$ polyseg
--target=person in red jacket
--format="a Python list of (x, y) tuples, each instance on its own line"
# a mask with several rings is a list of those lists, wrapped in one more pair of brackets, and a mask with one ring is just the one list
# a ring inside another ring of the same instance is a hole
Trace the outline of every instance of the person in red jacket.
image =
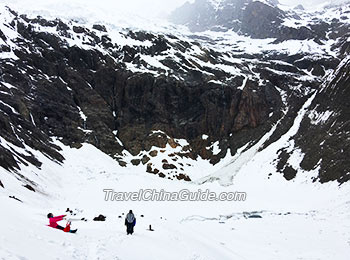
[(49, 218), (49, 225), (50, 227), (65, 231), (66, 232), (74, 233), (78, 230), (70, 230), (70, 222), (68, 222), (66, 228), (63, 227), (57, 224), (58, 221), (65, 220), (63, 219), (67, 216), (65, 215), (55, 216), (54, 217), (52, 213), (50, 213), (46, 216)]

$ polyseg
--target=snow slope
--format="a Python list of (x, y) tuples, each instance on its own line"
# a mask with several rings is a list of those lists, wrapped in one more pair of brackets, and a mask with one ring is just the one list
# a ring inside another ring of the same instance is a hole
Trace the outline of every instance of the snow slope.
[[(91, 145), (85, 144), (78, 150), (61, 145), (66, 161), (60, 165), (39, 154), (36, 154), (44, 163), (40, 170), (33, 167), (23, 167), (21, 174), (35, 181), (35, 193), (23, 187), (14, 174), (0, 168), (0, 176), (5, 189), (0, 188), (0, 198), (3, 211), (0, 217), (2, 225), (0, 236), (0, 259), (219, 259), (347, 259), (350, 248), (349, 211), (350, 207), (349, 194), (350, 185), (344, 184), (340, 189), (335, 182), (323, 185), (299, 180), (288, 182), (277, 176), (269, 180), (257, 168), (253, 171), (242, 171), (236, 176), (234, 184), (226, 187), (220, 186), (217, 182), (200, 185), (193, 183), (168, 181), (133, 169), (122, 168), (113, 160)], [(103, 189), (113, 189), (117, 191), (136, 191), (146, 188), (170, 191), (178, 191), (185, 188), (192, 191), (209, 189), (214, 192), (231, 191), (247, 191), (247, 200), (239, 202), (125, 202), (105, 201)], [(75, 219), (88, 218), (88, 222), (78, 221), (73, 222), (73, 226), (79, 229), (78, 234), (67, 234), (47, 227), (46, 213), (63, 214), (67, 207), (74, 209)], [(134, 236), (126, 236), (123, 224), (123, 218), (117, 218), (132, 208), (138, 218)], [(90, 219), (102, 213), (107, 216), (107, 222), (94, 222)], [(257, 219), (247, 217), (255, 212), (263, 218)], [(24, 202), (22, 203), (8, 197), (13, 195)], [(155, 232), (147, 231), (149, 223)]]

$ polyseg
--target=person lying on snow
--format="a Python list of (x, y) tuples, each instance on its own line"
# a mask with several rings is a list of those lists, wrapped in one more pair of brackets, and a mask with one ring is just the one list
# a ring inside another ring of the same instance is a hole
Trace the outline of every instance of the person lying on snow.
[(55, 216), (54, 217), (52, 213), (50, 213), (46, 216), (49, 218), (49, 225), (47, 226), (61, 230), (63, 230), (65, 232), (76, 233), (77, 229), (73, 230), (70, 229), (70, 224), (72, 224), (68, 221), (65, 228), (57, 224), (57, 222), (65, 219), (66, 215)]
[(130, 210), (125, 219), (125, 224), (127, 227), (127, 235), (131, 234), (132, 235), (134, 231), (135, 230), (133, 230), (136, 223), (136, 219), (132, 211), (133, 210)]

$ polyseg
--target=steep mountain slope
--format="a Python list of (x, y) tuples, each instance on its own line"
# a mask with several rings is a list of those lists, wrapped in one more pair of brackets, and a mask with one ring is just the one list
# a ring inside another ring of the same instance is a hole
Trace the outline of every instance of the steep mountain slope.
[(349, 133), (347, 125), (348, 121), (347, 109), (343, 109), (348, 106), (347, 96), (349, 75), (348, 72), (348, 66), (349, 56), (342, 61), (335, 73), (330, 76), (330, 81), (323, 84), (320, 90), (315, 92), (305, 103), (298, 113), (291, 127), (277, 140), (270, 142), (278, 128), (278, 124), (268, 133), (254, 146), (240, 150), (233, 159), (218, 171), (201, 179), (199, 183), (218, 181), (224, 185), (231, 185), (237, 181), (237, 176), (241, 176), (248, 172), (254, 172), (258, 171), (262, 176), (266, 176), (270, 179), (276, 178), (275, 171), (282, 173), (286, 180), (302, 180), (315, 181), (323, 183), (336, 180), (341, 183), (348, 181), (349, 173), (347, 162), (348, 146), (347, 142)]
[[(348, 53), (349, 14), (347, 6), (330, 9), (321, 14), (312, 14), (300, 11), (297, 18), (290, 18), (298, 11), (283, 11), (276, 6), (253, 1), (225, 1), (217, 11), (241, 5), (247, 6), (270, 8), (281, 14), (277, 32), (273, 27), (266, 27), (267, 34), (256, 36), (254, 32), (236, 33), (232, 31), (192, 33), (181, 27), (161, 28), (157, 31), (129, 30), (109, 24), (83, 23), (78, 20), (50, 19), (17, 13), (5, 6), (1, 10), (2, 23), (0, 27), (1, 44), (0, 117), (1, 131), (1, 167), (16, 171), (28, 163), (40, 167), (41, 163), (26, 147), (37, 149), (50, 158), (58, 162), (64, 161), (59, 148), (50, 141), (53, 136), (67, 145), (79, 148), (84, 141), (91, 143), (115, 159), (123, 166), (142, 166), (144, 171), (171, 179), (195, 180), (218, 170), (213, 166), (224, 158), (228, 160), (251, 148), (261, 150), (276, 142), (288, 133), (302, 107), (312, 94), (318, 91), (325, 75), (330, 73)], [(342, 171), (335, 173), (325, 164), (321, 164), (322, 181), (335, 180), (342, 182), (347, 174), (346, 165), (340, 162), (334, 162)], [(296, 170), (286, 166), (286, 152), (281, 152), (275, 171), (281, 171), (288, 180), (296, 176)], [(305, 26), (312, 32), (309, 37), (285, 37), (285, 27), (302, 35)], [(307, 155), (302, 167), (308, 170), (315, 168), (316, 163), (307, 163)], [(206, 171), (199, 174), (196, 168), (203, 164), (209, 166)], [(276, 37), (261, 40), (253, 39), (245, 34), (255, 37)], [(294, 19), (307, 24), (301, 27)], [(231, 23), (226, 27), (235, 30)], [(248, 23), (247, 28), (256, 28)], [(22, 153), (15, 148), (20, 146)]]
[[(321, 182), (325, 182), (337, 179), (342, 183), (350, 180), (350, 167), (348, 157), (350, 152), (349, 147), (350, 131), (349, 122), (349, 98), (350, 85), (349, 56), (342, 61), (342, 62), (335, 73), (331, 76), (328, 83), (316, 95), (308, 112), (302, 123), (296, 139), (296, 145), (301, 148), (305, 155), (300, 165), (307, 170), (320, 166), (320, 173), (319, 178)], [(329, 174), (331, 172), (334, 174)]]

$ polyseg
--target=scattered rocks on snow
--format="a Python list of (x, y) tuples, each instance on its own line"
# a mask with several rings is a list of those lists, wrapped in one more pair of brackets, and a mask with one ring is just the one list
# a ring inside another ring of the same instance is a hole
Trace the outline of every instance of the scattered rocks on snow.
[(150, 161), (150, 158), (146, 155), (144, 155), (141, 160), (142, 164), (144, 165)]
[(23, 203), (23, 201), (19, 199), (14, 196), (9, 196), (9, 198), (11, 198)]
[(85, 33), (87, 32), (85, 28), (80, 26), (73, 26), (73, 31), (78, 34)]
[(99, 31), (103, 32), (107, 32), (107, 30), (105, 26), (104, 25), (94, 24), (92, 28)]
[(131, 160), (131, 162), (134, 166), (138, 166), (140, 163), (141, 162), (140, 159), (135, 159)]
[(26, 188), (31, 191), (35, 192), (35, 189), (33, 187), (28, 184), (24, 186)]
[(246, 218), (262, 218), (261, 214), (264, 212), (260, 211), (253, 211), (251, 212), (244, 212), (241, 214), (245, 217), (244, 218), (248, 219)]
[(99, 216), (94, 218), (93, 221), (105, 221), (106, 220), (106, 216), (104, 216), (100, 214)]
[(122, 167), (126, 167), (127, 165), (127, 163), (121, 160), (118, 160), (119, 165)]
[(149, 154), (151, 157), (156, 157), (158, 155), (158, 151), (156, 150), (151, 151)]
[(177, 167), (175, 165), (167, 163), (164, 163), (162, 167), (164, 167), (162, 168), (166, 170), (173, 169), (177, 169)]
[(262, 218), (262, 216), (258, 215), (252, 215), (248, 216), (248, 218)]
[(179, 180), (191, 181), (191, 178), (190, 177), (186, 175), (181, 173), (182, 174), (180, 174), (175, 177)]

